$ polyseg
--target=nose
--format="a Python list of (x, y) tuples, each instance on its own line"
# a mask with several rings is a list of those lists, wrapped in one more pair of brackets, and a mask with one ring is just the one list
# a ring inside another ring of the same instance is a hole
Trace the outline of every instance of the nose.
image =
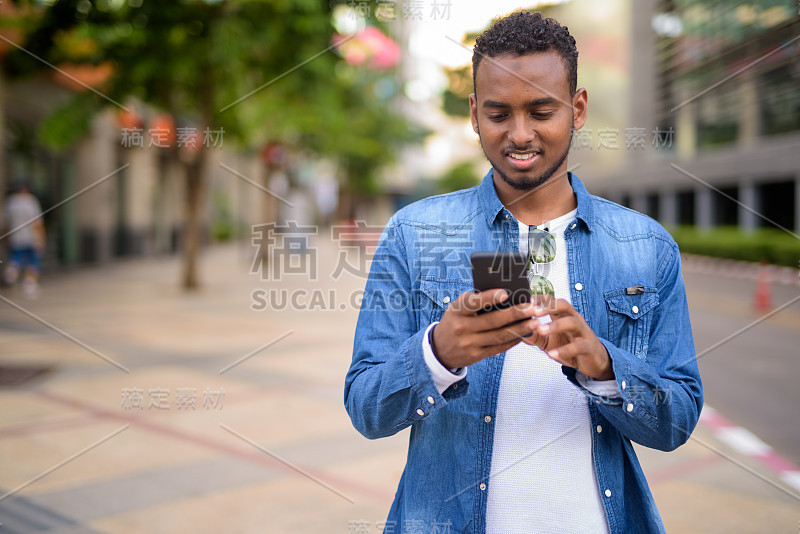
[(508, 133), (509, 140), (517, 147), (524, 148), (532, 144), (535, 138), (535, 131), (532, 122), (528, 118), (523, 115), (517, 115), (510, 123), (510, 129)]

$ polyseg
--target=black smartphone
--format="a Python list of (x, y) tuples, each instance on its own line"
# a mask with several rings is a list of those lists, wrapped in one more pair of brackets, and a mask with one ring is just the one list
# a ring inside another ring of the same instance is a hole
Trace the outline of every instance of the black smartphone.
[(497, 251), (493, 252), (476, 252), (471, 255), (471, 260), (474, 286), (477, 291), (500, 288), (505, 289), (509, 292), (509, 298), (505, 301), (482, 310), (478, 313), (484, 313), (498, 309), (502, 309), (530, 301), (530, 291), (527, 274), (527, 257), (519, 252), (508, 252)]

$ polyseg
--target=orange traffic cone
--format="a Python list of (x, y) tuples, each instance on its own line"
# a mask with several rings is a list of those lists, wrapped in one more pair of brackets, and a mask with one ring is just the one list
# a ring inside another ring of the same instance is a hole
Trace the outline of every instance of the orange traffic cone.
[(766, 313), (772, 310), (772, 305), (770, 281), (770, 267), (766, 262), (762, 262), (758, 272), (753, 307), (756, 312), (762, 314)]

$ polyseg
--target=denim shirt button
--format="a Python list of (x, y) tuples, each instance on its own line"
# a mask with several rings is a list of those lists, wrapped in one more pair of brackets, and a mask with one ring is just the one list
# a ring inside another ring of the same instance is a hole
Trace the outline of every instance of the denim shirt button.
[(487, 415), (484, 417), (484, 421), (487, 423), (490, 423), (492, 419), (493, 418), (489, 415)]
[(639, 313), (639, 309), (638, 306), (633, 306), (632, 308), (632, 312), (635, 314), (637, 314)]
[(601, 433), (602, 431), (603, 430), (601, 425), (597, 425), (596, 430), (597, 433)]
[(627, 386), (626, 381), (623, 380), (620, 385), (621, 389), (624, 390), (625, 390)]
[(633, 404), (632, 403), (628, 403), (630, 404), (627, 404), (626, 409), (627, 412), (632, 412), (633, 408)]
[(418, 415), (423, 416), (425, 415), (425, 413), (422, 409), (418, 409), (416, 412)]
[(576, 223), (573, 223), (570, 227), (570, 229), (575, 229), (576, 227)]
[(505, 215), (505, 219), (510, 219), (510, 214), (506, 213)]
[(449, 303), (451, 299), (450, 298), (449, 296), (445, 296), (443, 299), (443, 303), (445, 304)]
[(432, 396), (428, 396), (427, 399), (428, 403), (432, 405), (436, 402)]
[(581, 291), (583, 289), (583, 285), (579, 282), (574, 285), (574, 286), (577, 291)]
[(485, 491), (487, 487), (485, 483), (481, 483), (480, 486), (479, 485), (481, 491)]
[(611, 493), (612, 494), (610, 489), (606, 489), (604, 493), (606, 497), (611, 497)]

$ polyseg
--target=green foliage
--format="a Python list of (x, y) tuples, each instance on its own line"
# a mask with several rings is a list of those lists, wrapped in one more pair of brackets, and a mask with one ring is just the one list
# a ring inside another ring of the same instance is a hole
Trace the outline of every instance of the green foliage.
[(479, 184), (481, 178), (475, 170), (474, 164), (465, 161), (456, 164), (443, 174), (437, 181), (437, 189), (439, 193), (444, 193), (472, 187)]
[[(378, 169), (392, 162), (402, 143), (418, 141), (424, 133), (411, 128), (403, 118), (392, 112), (386, 89), (395, 92), (391, 73), (379, 73), (349, 66), (331, 49), (333, 31), (329, 3), (316, 0), (247, 0), (154, 2), (56, 0), (42, 9), (23, 46), (55, 64), (113, 64), (113, 75), (98, 90), (117, 102), (129, 102), (131, 97), (171, 113), (180, 123), (225, 130), (225, 139), (237, 139), (242, 145), (254, 147), (276, 140), (304, 152), (339, 160), (348, 177), (346, 186), (357, 192), (375, 191)], [(81, 106), (94, 111), (110, 103), (92, 95), (76, 99), (45, 121), (39, 138), (52, 148), (64, 148), (87, 131), (89, 117), (79, 115)], [(8, 61), (17, 74), (39, 72), (47, 68), (20, 51), (11, 52)]]
[(448, 89), (443, 92), (442, 108), (448, 115), (467, 118), (470, 117), (470, 111), (468, 99), (459, 95)]
[(800, 240), (786, 232), (776, 229), (761, 229), (750, 232), (744, 232), (735, 227), (721, 227), (704, 231), (694, 227), (683, 226), (672, 228), (670, 231), (679, 246), (681, 251), (687, 253), (756, 262), (765, 260), (773, 264), (795, 267), (800, 263)]
[(230, 240), (234, 237), (235, 227), (235, 222), (233, 219), (230, 206), (230, 200), (226, 194), (220, 190), (216, 190), (213, 195), (213, 211), (211, 223), (211, 235), (214, 240), (222, 242)]
[(58, 151), (67, 149), (90, 132), (92, 119), (102, 106), (97, 98), (92, 93), (79, 93), (74, 96), (63, 106), (48, 115), (40, 125), (36, 134), (39, 142), (46, 146)]
[(443, 111), (448, 114), (457, 117), (470, 117), (469, 96), (473, 92), (472, 73), (471, 65), (458, 69), (450, 69), (447, 71), (448, 81), (448, 88), (443, 92), (442, 107)]

